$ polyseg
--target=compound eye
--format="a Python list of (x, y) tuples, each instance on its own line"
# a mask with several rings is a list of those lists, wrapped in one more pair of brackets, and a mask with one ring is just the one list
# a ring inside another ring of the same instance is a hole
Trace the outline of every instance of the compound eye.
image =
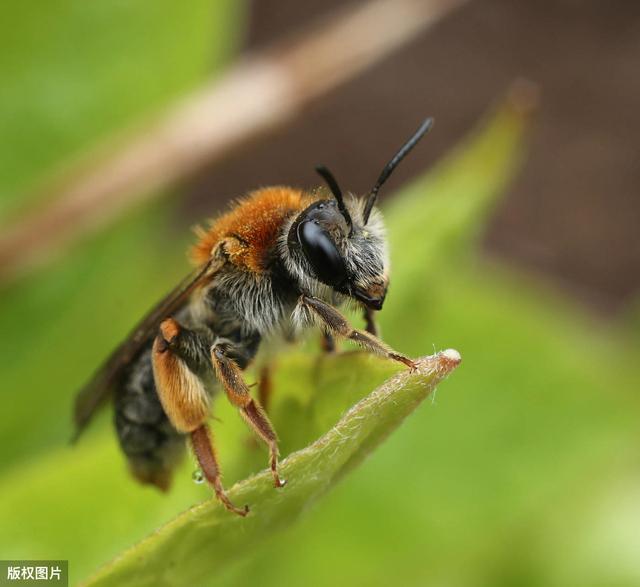
[(339, 286), (347, 281), (347, 273), (345, 263), (336, 246), (329, 236), (319, 225), (312, 221), (304, 221), (298, 227), (297, 232), (298, 238), (307, 259), (312, 266), (319, 280), (331, 286)]

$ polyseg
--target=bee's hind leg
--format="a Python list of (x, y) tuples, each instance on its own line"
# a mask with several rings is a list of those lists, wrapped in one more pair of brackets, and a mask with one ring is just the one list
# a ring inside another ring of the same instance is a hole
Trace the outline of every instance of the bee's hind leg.
[(194, 361), (194, 366), (201, 362), (210, 363), (205, 350), (202, 358), (192, 350), (203, 346), (195, 343), (199, 338), (198, 333), (189, 330), (172, 318), (163, 321), (160, 326), (160, 331), (153, 344), (152, 361), (156, 390), (164, 410), (172, 425), (178, 431), (189, 436), (193, 451), (207, 481), (213, 488), (217, 497), (228, 510), (242, 516), (248, 514), (248, 507), (238, 508), (229, 500), (223, 488), (219, 468), (208, 427), (206, 423), (209, 416), (209, 400), (203, 383), (188, 366), (186, 360)]
[(283, 487), (287, 481), (280, 479), (277, 469), (279, 453), (277, 436), (266, 414), (258, 402), (251, 397), (248, 387), (242, 376), (242, 372), (235, 360), (229, 356), (231, 348), (228, 343), (217, 343), (211, 347), (211, 357), (216, 373), (224, 388), (231, 403), (240, 408), (242, 416), (269, 448), (270, 454), (270, 465), (275, 487)]
[(238, 508), (230, 501), (225, 492), (222, 485), (219, 468), (209, 429), (207, 425), (204, 424), (190, 433), (191, 446), (201, 468), (203, 475), (214, 489), (217, 497), (228, 510), (245, 517), (249, 511), (247, 504), (242, 508)]

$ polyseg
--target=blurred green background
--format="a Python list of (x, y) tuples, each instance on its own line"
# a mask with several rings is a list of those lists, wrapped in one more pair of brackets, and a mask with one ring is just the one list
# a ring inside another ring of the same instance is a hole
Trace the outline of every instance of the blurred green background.
[[(365, 462), (295, 524), (211, 575), (211, 584), (502, 585), (640, 585), (640, 527), (639, 340), (632, 296), (607, 320), (540, 273), (486, 254), (486, 234), (503, 199), (517, 192), (520, 170), (527, 165), (532, 132), (521, 134), (519, 117), (506, 111), (483, 119), (457, 150), (437, 153), (426, 146), (429, 163), (447, 157), (430, 172), (418, 150), (407, 166), (417, 178), (383, 202), (389, 225), (394, 274), (388, 302), (380, 317), (384, 339), (406, 354), (423, 355), (442, 348), (457, 347), (465, 361), (431, 402), (427, 402)], [(208, 497), (208, 488), (192, 484), (189, 461), (182, 466), (169, 496), (136, 485), (128, 475), (105, 412), (78, 446), (69, 447), (72, 398), (94, 369), (150, 305), (185, 274), (190, 224), (219, 210), (234, 193), (229, 183), (214, 194), (217, 170), (213, 168), (133, 209), (103, 230), (67, 248), (63, 255), (0, 288), (2, 427), (0, 449), (0, 558), (69, 559), (74, 584), (185, 508)], [(144, 126), (180, 98), (217, 75), (244, 46), (253, 6), (228, 1), (148, 2), (58, 0), (44, 4), (10, 3), (0, 24), (0, 67), (4, 81), (0, 101), (0, 221), (5, 228), (48, 201), (47, 181), (74, 166), (103, 141)], [(254, 160), (248, 147), (222, 166), (242, 168), (240, 192), (268, 183), (314, 183), (312, 163), (334, 161), (346, 185), (364, 137), (335, 126), (330, 132), (340, 146), (334, 150), (301, 127), (291, 128), (291, 138), (309, 143), (301, 161)], [(227, 403), (218, 401), (216, 431), (227, 486), (262, 467), (264, 459)], [(369, 153), (368, 178), (414, 124), (397, 128), (392, 117), (381, 115), (390, 131), (375, 139), (381, 154)], [(278, 357), (276, 383), (283, 389), (310, 376), (297, 371), (295, 356), (319, 352), (313, 339), (290, 359)], [(294, 407), (275, 418), (286, 453), (309, 441), (296, 428)], [(436, 108), (435, 114), (444, 134), (455, 112)], [(321, 118), (321, 104), (298, 116)], [(448, 147), (460, 138), (454, 132), (446, 142), (435, 145)], [(328, 103), (340, 104), (340, 94), (327, 97)], [(403, 97), (390, 93), (396, 110)], [(321, 422), (315, 432), (318, 436), (331, 423)], [(499, 97), (505, 88), (496, 84), (492, 96)], [(272, 140), (286, 141), (287, 128)]]

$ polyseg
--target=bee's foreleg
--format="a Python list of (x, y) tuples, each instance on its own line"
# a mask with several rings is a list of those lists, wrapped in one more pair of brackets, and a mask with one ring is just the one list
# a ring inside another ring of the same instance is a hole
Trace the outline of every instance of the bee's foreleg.
[(281, 488), (286, 482), (279, 477), (277, 469), (279, 452), (277, 436), (267, 416), (259, 403), (252, 398), (239, 366), (228, 354), (229, 349), (227, 343), (220, 343), (212, 346), (211, 351), (211, 357), (216, 373), (224, 388), (231, 403), (239, 407), (241, 414), (261, 439), (268, 445), (270, 452), (270, 464), (275, 486)]
[(321, 344), (322, 350), (327, 353), (331, 353), (335, 352), (336, 346), (334, 337), (326, 331), (322, 332)]
[(366, 326), (365, 327), (366, 332), (376, 337), (379, 335), (378, 328), (375, 319), (374, 310), (365, 306), (364, 311), (364, 317)]
[(395, 351), (375, 336), (367, 332), (355, 329), (351, 326), (347, 320), (337, 309), (317, 298), (310, 296), (303, 295), (300, 299), (300, 303), (311, 312), (320, 324), (328, 333), (348, 339), (353, 341), (362, 347), (377, 354), (381, 355), (404, 364), (412, 369), (416, 366), (413, 361), (407, 357)]
[(186, 348), (193, 345), (195, 333), (184, 328), (175, 319), (167, 319), (160, 324), (160, 331), (153, 344), (152, 361), (156, 389), (164, 410), (174, 428), (183, 433), (190, 435), (192, 448), (205, 477), (213, 488), (218, 498), (228, 510), (243, 516), (247, 514), (248, 508), (241, 509), (234, 506), (225, 494), (221, 481), (219, 468), (206, 422), (210, 414), (209, 398), (202, 381), (188, 366), (184, 359)]

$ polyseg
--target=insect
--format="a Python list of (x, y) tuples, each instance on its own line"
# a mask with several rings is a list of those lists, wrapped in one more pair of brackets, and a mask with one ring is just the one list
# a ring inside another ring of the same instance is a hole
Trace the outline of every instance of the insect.
[[(330, 189), (310, 192), (287, 187), (273, 187), (255, 190), (207, 227), (198, 229), (198, 241), (190, 253), (198, 268), (153, 308), (96, 373), (75, 400), (76, 439), (99, 408), (111, 396), (115, 407), (115, 429), (133, 475), (140, 481), (167, 490), (174, 470), (189, 441), (204, 477), (227, 509), (244, 517), (249, 507), (237, 508), (225, 494), (208, 424), (212, 394), (221, 388), (269, 450), (269, 460), (275, 488), (285, 485), (278, 472), (278, 439), (262, 405), (251, 396), (243, 375), (265, 337), (276, 334), (290, 335), (308, 327), (319, 327), (323, 332), (325, 348), (330, 349), (336, 336), (351, 340), (367, 350), (412, 367), (414, 362), (377, 339), (374, 312), (382, 308), (388, 285), (388, 255), (383, 219), (375, 205), (378, 192), (399, 163), (431, 128), (433, 121), (427, 118), (385, 166), (370, 193), (362, 198), (344, 194), (326, 166), (316, 168)], [(366, 322), (365, 330), (354, 329), (335, 307), (349, 300), (362, 308)]]

